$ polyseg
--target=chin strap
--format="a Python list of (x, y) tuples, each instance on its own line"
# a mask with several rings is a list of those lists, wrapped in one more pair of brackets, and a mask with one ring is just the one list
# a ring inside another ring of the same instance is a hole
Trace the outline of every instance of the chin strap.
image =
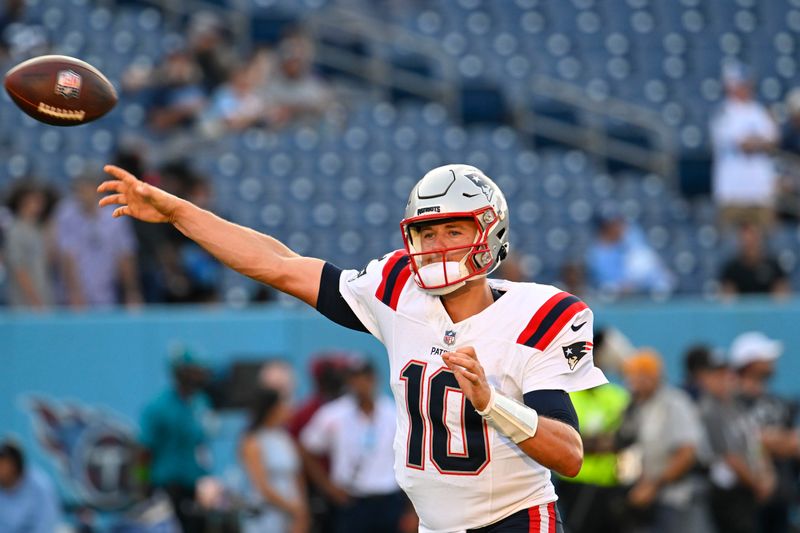
[(516, 444), (535, 436), (538, 425), (538, 413), (533, 409), (496, 391), (495, 387), (491, 386), (491, 394), (489, 402), (483, 411), (476, 410), (489, 424), (502, 434), (508, 437)]

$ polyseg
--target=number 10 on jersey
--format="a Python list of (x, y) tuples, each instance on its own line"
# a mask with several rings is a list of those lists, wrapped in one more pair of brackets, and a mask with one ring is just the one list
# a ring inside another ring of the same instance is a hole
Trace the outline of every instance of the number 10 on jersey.
[[(405, 384), (405, 399), (409, 420), (409, 434), (407, 440), (407, 466), (416, 469), (425, 470), (425, 449), (429, 450), (430, 460), (440, 473), (454, 475), (478, 475), (490, 461), (488, 437), (488, 429), (484, 420), (475, 410), (472, 404), (464, 396), (453, 373), (445, 367), (438, 368), (426, 379), (427, 363), (412, 360), (401, 371), (400, 378)], [(464, 453), (452, 453), (452, 433), (446, 422), (448, 392), (457, 392), (461, 399), (460, 419), (459, 423), (464, 443)], [(430, 433), (426, 432), (426, 428), (430, 428)]]

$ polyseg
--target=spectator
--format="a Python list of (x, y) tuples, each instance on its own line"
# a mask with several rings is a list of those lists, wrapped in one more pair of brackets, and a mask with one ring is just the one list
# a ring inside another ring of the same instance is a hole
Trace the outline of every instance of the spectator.
[[(617, 533), (624, 510), (624, 495), (619, 484), (616, 469), (615, 437), (630, 398), (624, 387), (610, 382), (591, 389), (569, 393), (578, 417), (584, 449), (584, 460), (580, 473), (573, 478), (559, 477), (558, 493), (559, 497), (558, 504), (564, 508), (565, 528), (572, 533)], [(614, 330), (606, 329), (594, 335), (594, 362), (607, 376), (612, 367), (616, 367), (620, 358), (627, 355), (622, 344), (614, 341), (614, 336), (620, 334)]]
[(774, 296), (784, 296), (790, 293), (790, 287), (787, 274), (775, 257), (765, 253), (762, 238), (762, 230), (756, 225), (745, 223), (739, 228), (739, 252), (722, 266), (720, 275), (721, 289), (724, 296), (735, 296), (741, 294), (770, 294)]
[[(288, 425), (289, 432), (297, 439), (303, 429), (322, 406), (340, 397), (345, 391), (350, 354), (342, 352), (324, 352), (316, 355), (311, 364), (310, 371), (314, 385), (314, 390), (311, 396), (297, 408)], [(331, 533), (335, 531), (334, 513), (335, 503), (329, 499), (325, 492), (312, 483), (309, 487), (309, 500), (317, 533)], [(301, 446), (300, 450), (305, 471), (309, 480), (314, 479), (320, 480), (327, 479), (330, 464), (328, 453), (323, 456), (310, 454)]]
[(787, 95), (785, 101), (788, 114), (788, 119), (781, 130), (780, 148), (794, 155), (800, 156), (800, 88), (794, 88)]
[(250, 483), (249, 502), (255, 506), (255, 514), (244, 520), (243, 533), (273, 532), (278, 533), (301, 533), (309, 530), (310, 516), (306, 501), (305, 484), (301, 469), (301, 460), (294, 441), (284, 427), (289, 415), (289, 406), (283, 394), (273, 389), (262, 389), (259, 393), (253, 405), (251, 421), (241, 445), (241, 459)]
[(291, 406), (293, 399), (294, 401), (296, 380), (293, 368), (288, 361), (281, 359), (273, 359), (264, 363), (259, 370), (258, 375), (258, 382), (259, 386), (265, 389), (275, 390), (281, 395), (281, 399)]
[(177, 346), (171, 350), (170, 359), (173, 385), (147, 404), (141, 415), (141, 432), (139, 441), (144, 450), (143, 459), (149, 470), (150, 487), (163, 489), (169, 496), (184, 531), (202, 531), (203, 519), (195, 513), (195, 488), (197, 481), (209, 471), (210, 459), (208, 448), (208, 423), (210, 401), (201, 390), (206, 381), (207, 372), (192, 352), (183, 346)]
[(74, 308), (89, 306), (110, 306), (119, 302), (118, 291), (120, 288), (125, 305), (134, 306), (140, 304), (142, 299), (139, 289), (137, 267), (135, 261), (136, 243), (129, 220), (122, 224), (111, 223), (113, 210), (97, 207), (98, 195), (96, 188), (99, 182), (95, 173), (84, 173), (73, 180), (73, 192), (57, 206), (55, 217), (56, 244), (63, 279), (66, 286), (68, 304)]
[(527, 273), (527, 271), (522, 259), (518, 253), (510, 252), (509, 254), (497, 270), (496, 274), (493, 277), (504, 280), (515, 282), (524, 282), (529, 281), (530, 277)]
[(55, 297), (52, 277), (53, 251), (45, 224), (49, 209), (47, 193), (44, 188), (29, 182), (21, 182), (11, 193), (8, 203), (14, 217), (5, 237), (5, 255), (9, 271), (9, 304), (13, 307), (26, 307), (40, 309), (45, 309), (54, 305)]
[(718, 366), (718, 361), (722, 356), (710, 346), (702, 344), (696, 344), (688, 348), (684, 355), (684, 367), (685, 375), (683, 389), (695, 402), (699, 401), (704, 388), (703, 381), (707, 372), (715, 370)]
[(21, 61), (29, 58), (47, 54), (50, 49), (47, 30), (40, 24), (32, 22), (26, 15), (26, 2), (22, 0), (5, 0), (4, 4), (0, 9), (0, 61), (5, 61), (9, 59), (16, 61)]
[(163, 63), (155, 68), (148, 66), (135, 65), (129, 68), (123, 76), (123, 86), (125, 90), (136, 93), (143, 92), (147, 101), (149, 116), (149, 124), (155, 132), (169, 132), (173, 130), (193, 127), (207, 103), (202, 83), (202, 73), (189, 50), (182, 46), (169, 51)]
[(40, 471), (27, 465), (23, 451), (14, 443), (7, 441), (0, 444), (0, 530), (4, 533), (52, 533), (57, 530), (61, 520), (61, 508), (56, 490), (49, 478)]
[(331, 454), (331, 475), (314, 481), (338, 504), (335, 530), (339, 532), (390, 533), (397, 531), (408, 502), (395, 481), (393, 466), (393, 446), (395, 431), (395, 406), (390, 398), (376, 394), (375, 370), (371, 362), (361, 359), (352, 366), (348, 380), (348, 393), (320, 408), (300, 434), (300, 442), (312, 454)]
[(344, 352), (321, 352), (315, 356), (310, 365), (310, 372), (314, 386), (314, 390), (311, 396), (295, 411), (288, 425), (290, 432), (297, 438), (302, 430), (319, 408), (344, 394), (348, 372), (350, 353)]
[[(178, 270), (184, 277), (186, 291), (182, 296), (182, 301), (196, 303), (212, 303), (218, 301), (222, 274), (222, 265), (212, 256), (197, 244), (178, 232), (172, 232), (174, 251), (177, 252)], [(182, 188), (186, 198), (206, 209), (210, 209), (214, 199), (214, 192), (211, 184), (205, 177), (199, 176), (190, 171), (183, 177)]]
[(7, 58), (11, 47), (7, 33), (10, 26), (14, 24), (20, 24), (24, 18), (26, 1), (22, 0), (6, 0), (4, 5), (0, 11), (0, 57), (4, 62)]
[[(168, 259), (174, 252), (169, 241), (172, 229), (161, 225), (146, 224), (134, 219), (132, 226), (137, 244), (136, 262), (139, 272), (140, 285), (143, 299), (146, 303), (164, 303), (167, 299), (167, 288), (170, 272)], [(130, 168), (136, 168), (148, 183), (159, 182), (163, 187), (161, 176), (148, 170), (146, 162), (147, 156), (146, 146), (142, 143), (131, 143), (119, 149), (114, 158), (116, 164), (124, 165)]]
[(220, 17), (210, 11), (202, 11), (194, 14), (190, 19), (187, 30), (190, 51), (193, 55), (194, 61), (200, 70), (203, 89), (206, 94), (211, 94), (216, 88), (227, 80), (236, 62), (236, 53), (229, 41), (223, 22)]
[(671, 273), (667, 269), (658, 255), (649, 245), (640, 229), (627, 223), (620, 213), (612, 210), (601, 214), (598, 220), (598, 229), (597, 238), (588, 250), (587, 265), (594, 288), (604, 294), (613, 297), (635, 294), (660, 293), (667, 293), (672, 290), (674, 283)]
[(586, 268), (585, 264), (581, 261), (569, 260), (561, 265), (560, 272), (560, 280), (554, 284), (565, 291), (584, 299), (590, 296), (590, 291), (587, 283)]
[(712, 515), (718, 531), (728, 533), (751, 533), (757, 530), (757, 502), (765, 500), (774, 487), (774, 476), (758, 441), (758, 429), (743, 407), (735, 402), (735, 376), (721, 358), (712, 354), (698, 378), (702, 395), (699, 404), (704, 424), (708, 434), (712, 455), (710, 471), (711, 489), (710, 498)]
[(634, 523), (631, 531), (662, 533), (706, 533), (711, 531), (705, 492), (705, 483), (696, 472), (698, 462), (706, 451), (707, 443), (698, 412), (686, 393), (663, 383), (662, 357), (650, 350), (642, 350), (624, 362), (622, 368), (632, 399), (618, 435), (619, 445), (628, 449), (628, 456), (638, 456), (639, 460), (634, 482), (628, 493), (630, 516)]
[(713, 183), (713, 198), (720, 210), (720, 219), (725, 226), (749, 222), (757, 225), (763, 229), (768, 228), (773, 222), (777, 177), (769, 152), (774, 149), (778, 140), (778, 129), (765, 107), (753, 99), (752, 80), (740, 64), (726, 64), (723, 70), (723, 80), (726, 92), (726, 97), (721, 107), (713, 117), (710, 125), (714, 154)]
[(249, 65), (242, 65), (233, 69), (229, 80), (214, 92), (208, 109), (204, 116), (204, 125), (206, 130), (212, 134), (225, 130), (232, 131), (237, 131), (255, 126), (266, 125), (267, 115), (264, 101), (258, 90), (257, 82), (253, 68)]
[[(153, 225), (134, 220), (133, 226), (138, 246), (137, 262), (141, 273), (141, 281), (145, 300), (149, 303), (210, 303), (218, 301), (221, 272), (220, 264), (191, 241), (167, 225)], [(177, 194), (192, 198), (200, 204), (209, 207), (213, 201), (213, 192), (210, 182), (197, 174), (185, 160), (170, 160), (155, 171), (146, 171), (145, 154), (141, 147), (132, 146), (118, 152), (116, 159), (142, 171), (146, 181)]]
[(781, 174), (779, 185), (779, 193), (776, 200), (776, 209), (779, 219), (784, 222), (797, 223), (800, 218), (800, 176), (797, 169), (800, 158), (800, 87), (790, 90), (785, 100), (788, 118), (781, 131), (780, 149), (789, 157), (783, 157), (779, 159)]
[(731, 363), (739, 378), (739, 399), (760, 430), (762, 446), (773, 459), (773, 466), (776, 476), (776, 489), (770, 498), (761, 505), (759, 523), (761, 533), (782, 533), (789, 531), (789, 514), (791, 506), (797, 502), (798, 492), (797, 475), (800, 465), (800, 438), (796, 424), (797, 406), (768, 392), (767, 384), (775, 369), (775, 362), (783, 352), (783, 344), (758, 332), (747, 332), (738, 336), (730, 346)]
[(313, 43), (303, 32), (297, 31), (284, 38), (278, 49), (278, 70), (266, 81), (264, 97), (270, 109), (271, 123), (277, 126), (305, 118), (315, 118), (320, 116), (333, 104), (333, 98), (327, 85), (313, 73), (312, 68), (314, 53)]

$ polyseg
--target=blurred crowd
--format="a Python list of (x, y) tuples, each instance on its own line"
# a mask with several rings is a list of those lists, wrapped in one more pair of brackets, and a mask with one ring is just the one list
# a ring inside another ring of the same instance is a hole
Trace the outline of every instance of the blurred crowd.
[[(88, 307), (124, 304), (217, 302), (221, 300), (221, 265), (172, 229), (121, 220), (108, 225), (110, 210), (96, 208), (94, 188), (102, 178), (99, 163), (70, 180), (70, 190), (59, 190), (53, 177), (19, 179), (5, 193), (5, 210), (0, 210), (0, 269), (7, 281), (6, 293), (0, 300), (10, 306), (42, 309), (54, 306)], [(132, 66), (124, 85), (146, 102), (151, 131), (166, 144), (180, 143), (181, 134), (215, 136), (222, 130), (257, 127), (278, 128), (289, 121), (308, 120), (331, 108), (333, 100), (324, 83), (312, 73), (313, 45), (301, 30), (288, 34), (276, 49), (260, 49), (245, 62), (235, 61), (214, 20), (199, 17), (191, 28), (189, 45), (182, 45), (155, 67)], [(717, 232), (734, 245), (722, 261), (717, 278), (717, 294), (725, 299), (758, 293), (780, 298), (792, 293), (789, 273), (770, 243), (777, 230), (796, 227), (800, 180), (775, 166), (774, 152), (800, 155), (800, 92), (789, 94), (790, 119), (781, 133), (766, 109), (752, 98), (753, 81), (741, 65), (727, 66), (722, 76), (728, 95), (711, 122), (715, 161), (711, 196), (718, 216)], [(563, 264), (557, 285), (585, 299), (613, 300), (631, 296), (667, 297), (676, 290), (677, 278), (641, 227), (612, 202), (597, 207), (593, 220), (595, 232), (585, 254)], [(121, 141), (114, 162), (145, 180), (223, 215), (231, 206), (216, 205), (212, 181), (196, 171), (183, 154), (153, 157), (154, 143), (141, 140)], [(498, 276), (512, 280), (531, 281), (520, 255), (507, 261)], [(251, 301), (267, 301), (273, 296), (265, 288), (248, 296)]]
[[(46, 309), (61, 306), (78, 308), (159, 303), (212, 303), (222, 301), (222, 266), (207, 253), (169, 226), (143, 224), (125, 219), (111, 221), (111, 208), (97, 208), (99, 196), (95, 189), (104, 177), (97, 161), (69, 181), (69, 190), (61, 190), (49, 180), (21, 179), (4, 192), (5, 206), (0, 208), (0, 281), (5, 280), (5, 291), (0, 291), (0, 303), (15, 308)], [(739, 175), (740, 163), (716, 165), (714, 197), (719, 215), (718, 231), (737, 244), (722, 262), (717, 279), (717, 294), (722, 298), (759, 294), (782, 298), (793, 293), (788, 272), (769, 243), (777, 226), (794, 227), (797, 220), (776, 209), (776, 198), (791, 198), (791, 194), (778, 192), (791, 180), (780, 180), (768, 154), (755, 154), (744, 159), (765, 158), (763, 173)], [(583, 257), (576, 257), (563, 265), (556, 285), (589, 301), (641, 296), (666, 297), (676, 290), (676, 277), (640, 226), (627, 218), (617, 204), (605, 203), (594, 215), (594, 236)], [(155, 165), (151, 156), (151, 145), (133, 140), (122, 145), (112, 161), (148, 182), (225, 216), (227, 207), (216, 204), (212, 181), (197, 172), (185, 158), (175, 157)], [(512, 254), (496, 276), (513, 281), (543, 281), (531, 279), (521, 256)], [(769, 182), (763, 198), (748, 190), (737, 200), (726, 198), (725, 188), (752, 187), (760, 174)], [(245, 301), (264, 302), (275, 297), (266, 287), (247, 295)], [(267, 55), (259, 55), (240, 75), (260, 71)], [(749, 82), (730, 82), (739, 95), (749, 95)], [(720, 150), (719, 159), (734, 157), (730, 146)], [(718, 126), (729, 138), (735, 126)], [(771, 150), (778, 137), (757, 149)], [(759, 144), (748, 137), (741, 143)], [(718, 121), (726, 114), (736, 111), (721, 111)], [(177, 121), (168, 127), (181, 127)], [(758, 115), (769, 122), (768, 115)], [(791, 139), (791, 131), (783, 139)]]
[(595, 335), (595, 361), (608, 375), (620, 375), (625, 386), (613, 383), (571, 395), (580, 420), (586, 458), (577, 478), (561, 479), (557, 489), (567, 532), (576, 533), (667, 533), (674, 532), (763, 533), (799, 531), (798, 512), (800, 481), (800, 438), (796, 402), (771, 393), (769, 382), (784, 348), (781, 343), (755, 331), (740, 334), (726, 351), (702, 344), (689, 347), (684, 354), (685, 382), (679, 385), (667, 382), (661, 355), (651, 348), (634, 348), (619, 331), (609, 328)]
[[(172, 228), (133, 223), (129, 220), (112, 220), (111, 210), (99, 208), (96, 189), (103, 178), (98, 168), (74, 177), (69, 191), (63, 193), (34, 181), (22, 181), (8, 194), (8, 216), (2, 226), (2, 263), (7, 273), (7, 302), (10, 307), (43, 310), (64, 306), (74, 309), (99, 308), (121, 305), (135, 307), (147, 303), (199, 303), (216, 301), (221, 266), (197, 246), (191, 244)], [(158, 173), (146, 173), (148, 179), (158, 181), (172, 191), (202, 206), (208, 206), (211, 192), (208, 182), (180, 164), (169, 164)], [(119, 163), (134, 167), (139, 163), (134, 154), (120, 154)]]
[[(133, 307), (146, 303), (211, 303), (221, 300), (221, 266), (205, 252), (171, 228), (111, 220), (111, 210), (97, 208), (96, 186), (103, 180), (102, 163), (116, 163), (145, 180), (206, 208), (216, 208), (212, 182), (189, 165), (187, 145), (199, 139), (212, 140), (224, 133), (258, 127), (279, 129), (289, 124), (315, 120), (337, 109), (331, 89), (313, 70), (314, 44), (300, 27), (287, 29), (274, 46), (262, 46), (244, 56), (234, 45), (222, 19), (209, 12), (198, 12), (187, 21), (184, 36), (176, 40), (158, 65), (132, 64), (122, 78), (123, 98), (141, 103), (146, 115), (147, 135), (121, 138), (114, 161), (87, 161), (84, 171), (71, 178), (63, 176), (27, 176), (0, 192), (0, 305), (41, 310), (62, 306), (78, 309), (122, 305)], [(9, 2), (0, 18), (1, 54), (15, 57), (39, 51), (25, 35), (36, 33), (36, 26), (24, 22), (25, 2)], [(257, 289), (244, 300), (263, 301), (273, 298), (267, 289)]]
[(219, 395), (211, 383), (210, 367), (196, 353), (184, 346), (174, 346), (169, 355), (170, 386), (148, 402), (141, 413), (131, 473), (137, 501), (109, 520), (88, 508), (71, 509), (68, 519), (54, 484), (40, 469), (25, 464), (25, 452), (11, 440), (0, 445), (0, 530), (16, 533), (53, 533), (61, 523), (66, 530), (87, 533), (106, 531), (133, 533), (197, 533), (412, 532), (418, 528), (413, 507), (395, 482), (393, 444), (395, 429), (395, 406), (391, 397), (382, 393), (376, 364), (366, 355), (346, 352), (324, 352), (313, 359), (309, 370), (315, 387), (311, 395), (297, 403), (293, 368), (283, 360), (268, 360), (255, 374), (256, 378), (244, 401), (247, 421), (235, 441), (237, 475), (224, 478), (212, 477), (211, 440), (224, 437), (215, 429)]
[[(147, 403), (140, 415), (136, 449), (135, 486), (138, 501), (109, 526), (87, 509), (73, 510), (67, 520), (52, 482), (38, 468), (26, 465), (24, 451), (10, 441), (0, 446), (0, 522), (15, 532), (52, 532), (56, 523), (71, 523), (75, 531), (232, 533), (243, 532), (364, 532), (383, 533), (415, 531), (418, 524), (413, 509), (394, 480), (392, 447), (395, 430), (395, 409), (392, 398), (382, 393), (378, 368), (368, 356), (346, 352), (323, 352), (311, 359), (312, 393), (298, 402), (293, 367), (284, 360), (268, 360), (256, 371), (242, 403), (249, 415), (235, 443), (234, 458), (239, 475), (214, 478), (211, 448), (214, 439), (231, 438), (218, 432), (219, 392), (211, 384), (209, 366), (190, 349), (180, 345), (169, 353), (170, 386)], [(567, 533), (791, 533), (800, 531), (800, 429), (797, 402), (772, 393), (769, 382), (784, 351), (782, 343), (754, 330), (740, 334), (725, 351), (702, 343), (688, 347), (683, 356), (685, 378), (681, 384), (668, 382), (661, 355), (651, 348), (633, 346), (621, 332), (608, 326), (595, 334), (595, 362), (612, 379), (609, 384), (572, 394), (584, 444), (585, 460), (578, 477), (556, 479), (559, 504)]]
[(147, 121), (153, 135), (162, 141), (173, 142), (181, 134), (215, 137), (225, 132), (243, 130), (255, 127), (278, 129), (288, 124), (317, 118), (334, 108), (335, 101), (332, 91), (313, 69), (314, 43), (301, 27), (289, 29), (275, 46), (262, 46), (247, 54), (238, 53), (222, 20), (210, 13), (200, 13), (194, 16), (187, 25), (185, 41), (176, 42), (158, 65), (132, 65), (123, 76), (122, 86), (127, 98), (142, 101), (147, 112)]
[[(243, 49), (219, 15), (201, 10), (189, 17), (157, 63), (135, 63), (127, 67), (120, 82), (124, 100), (140, 103), (145, 115), (145, 136), (119, 138), (115, 162), (138, 176), (223, 215), (237, 206), (216, 204), (211, 178), (198, 174), (187, 155), (202, 142), (211, 142), (227, 133), (261, 128), (276, 131), (293, 124), (345, 120), (345, 107), (328, 81), (315, 72), (315, 43), (303, 26), (288, 26), (274, 43)], [(148, 228), (125, 220), (106, 225), (109, 213), (92, 205), (97, 198), (91, 189), (101, 178), (99, 162), (78, 176), (28, 176), (0, 191), (5, 208), (0, 208), (0, 283), (0, 305), (43, 309), (55, 306), (86, 307), (156, 303), (218, 302), (223, 298), (221, 266), (170, 228)], [(795, 164), (776, 165), (776, 155), (800, 157), (800, 88), (788, 94), (785, 102), (788, 118), (782, 131), (768, 109), (755, 99), (753, 88), (758, 81), (746, 66), (733, 62), (722, 65), (722, 84), (726, 95), (709, 123), (714, 160), (710, 197), (718, 217), (717, 231), (722, 241), (730, 244), (717, 275), (716, 292), (727, 299), (742, 294), (768, 294), (780, 298), (792, 292), (787, 266), (770, 246), (777, 229), (796, 227), (800, 210), (800, 177)], [(586, 299), (614, 300), (631, 296), (667, 297), (678, 289), (678, 277), (671, 269), (672, 260), (651, 243), (652, 237), (617, 204), (595, 205), (592, 241), (583, 254), (563, 264), (557, 285)], [(37, 26), (24, 19), (25, 2), (8, 1), (0, 19), (0, 54), (16, 59), (48, 50)], [(519, 257), (499, 275), (530, 282), (529, 267)], [(258, 290), (244, 300), (270, 300), (269, 290)]]

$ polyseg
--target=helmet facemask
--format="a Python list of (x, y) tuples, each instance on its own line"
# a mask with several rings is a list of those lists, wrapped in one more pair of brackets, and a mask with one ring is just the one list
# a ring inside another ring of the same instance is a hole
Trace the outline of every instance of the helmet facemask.
[[(489, 238), (498, 228), (500, 220), (492, 207), (488, 206), (473, 212), (424, 215), (406, 219), (401, 222), (401, 228), (415, 281), (420, 288), (433, 295), (442, 295), (450, 293), (465, 285), (467, 281), (484, 277), (495, 267), (495, 261), (489, 245)], [(465, 219), (474, 222), (476, 230), (475, 236), (471, 244), (454, 247), (420, 251), (421, 245), (420, 228), (430, 225), (444, 223), (454, 219)], [(455, 260), (460, 254), (464, 256)]]

